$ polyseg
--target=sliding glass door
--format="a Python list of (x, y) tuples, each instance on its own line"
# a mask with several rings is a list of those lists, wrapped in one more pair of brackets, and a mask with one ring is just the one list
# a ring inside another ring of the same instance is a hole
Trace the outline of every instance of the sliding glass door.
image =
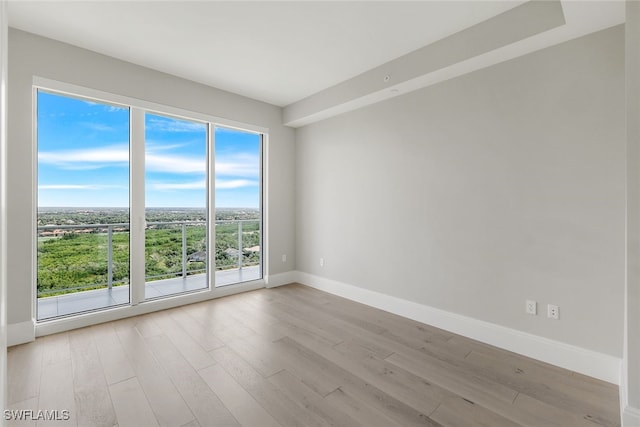
[(215, 230), (216, 252), (215, 256), (216, 270), (216, 286), (221, 286), (258, 279), (262, 278), (262, 223), (261, 166), (262, 134), (222, 127), (215, 127), (215, 215), (216, 219)]
[(263, 255), (262, 182), (262, 156), (263, 134), (219, 125), (203, 116), (179, 111), (175, 115), (135, 106), (108, 102), (46, 89), (35, 89), (36, 113), (35, 122), (37, 150), (37, 253), (36, 258), (37, 320), (41, 321), (123, 305), (135, 305), (151, 300), (261, 279)]
[(208, 218), (207, 165), (208, 127), (205, 123), (146, 113), (145, 118), (145, 217), (146, 221), (145, 244), (145, 275), (146, 279), (145, 298), (150, 299), (207, 288), (207, 222)]
[(36, 94), (37, 110), (38, 185), (37, 198), (37, 319), (41, 320), (129, 303), (129, 108), (105, 103), (38, 90)]

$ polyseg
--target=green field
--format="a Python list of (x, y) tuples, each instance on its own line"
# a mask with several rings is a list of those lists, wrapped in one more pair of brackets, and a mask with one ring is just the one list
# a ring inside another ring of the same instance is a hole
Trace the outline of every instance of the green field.
[[(38, 267), (37, 284), (39, 296), (49, 296), (105, 287), (108, 282), (108, 237), (106, 232), (75, 232), (73, 230), (55, 237), (38, 237)], [(145, 266), (147, 281), (157, 280), (180, 276), (182, 272), (182, 225), (157, 225), (146, 230)], [(238, 264), (238, 224), (234, 223), (216, 223), (215, 256), (216, 269), (235, 268)], [(203, 273), (206, 269), (206, 227), (202, 224), (186, 226), (186, 246), (187, 274)], [(129, 278), (129, 231), (114, 231), (112, 239), (113, 250), (112, 257), (113, 286), (128, 284)], [(259, 220), (243, 223), (242, 238), (243, 254), (243, 266), (259, 264), (260, 252), (249, 249), (260, 245)]]

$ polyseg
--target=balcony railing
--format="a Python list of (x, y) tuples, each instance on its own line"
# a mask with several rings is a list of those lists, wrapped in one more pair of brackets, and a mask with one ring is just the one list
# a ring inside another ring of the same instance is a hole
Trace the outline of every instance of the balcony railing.
[[(216, 238), (216, 248), (215, 267), (217, 271), (237, 268), (240, 272), (243, 267), (259, 265), (261, 261), (261, 240), (258, 234), (257, 245), (247, 248), (243, 236), (256, 232), (261, 233), (260, 220), (215, 220)], [(95, 234), (106, 235), (107, 263), (106, 283), (95, 283), (63, 288), (51, 288), (42, 290), (38, 289), (38, 297), (106, 287), (110, 289), (114, 286), (129, 284), (128, 274), (122, 279), (114, 281), (114, 235), (118, 233), (129, 233), (129, 223), (115, 223), (113, 224), (52, 225), (38, 226), (38, 243), (47, 238), (64, 238), (69, 235)], [(152, 231), (180, 229), (180, 269), (164, 272), (160, 274), (146, 274), (144, 281), (148, 282), (169, 277), (181, 277), (185, 279), (188, 275), (206, 273), (206, 268), (188, 268), (191, 261), (198, 263), (207, 262), (207, 250), (205, 242), (203, 250), (189, 253), (188, 227), (206, 228), (206, 221), (173, 221), (171, 222), (148, 222), (146, 235), (150, 237)], [(252, 259), (246, 259), (244, 252), (258, 254)], [(146, 250), (153, 249), (154, 245), (147, 242)], [(38, 270), (38, 282), (40, 287), (40, 264)], [(149, 261), (148, 253), (145, 262)], [(223, 229), (219, 234), (218, 228)], [(232, 245), (229, 240), (235, 241)], [(207, 235), (204, 231), (203, 237)]]

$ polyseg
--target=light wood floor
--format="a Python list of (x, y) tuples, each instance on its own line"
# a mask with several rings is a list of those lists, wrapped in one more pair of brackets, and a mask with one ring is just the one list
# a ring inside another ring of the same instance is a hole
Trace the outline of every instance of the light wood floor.
[[(57, 426), (158, 426), (363, 426), (367, 427), (422, 426), (612, 426), (620, 424), (617, 387), (457, 336), (428, 326), (299, 285), (290, 285), (278, 288), (265, 289), (41, 338), (32, 343), (9, 348), (9, 399), (10, 409), (70, 410), (71, 421), (50, 423)], [(36, 423), (19, 422), (13, 425), (26, 426)]]

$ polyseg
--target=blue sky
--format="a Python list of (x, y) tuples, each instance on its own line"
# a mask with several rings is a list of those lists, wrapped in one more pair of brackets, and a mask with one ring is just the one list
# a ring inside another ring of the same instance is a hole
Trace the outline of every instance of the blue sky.
[[(38, 206), (43, 207), (127, 207), (129, 202), (129, 109), (67, 97), (40, 91), (38, 97)], [(206, 126), (202, 123), (178, 119), (147, 113), (145, 119), (145, 202), (147, 207), (204, 207), (206, 203)], [(223, 128), (215, 128), (216, 207), (233, 207), (257, 208), (259, 204), (259, 166), (260, 135)]]

